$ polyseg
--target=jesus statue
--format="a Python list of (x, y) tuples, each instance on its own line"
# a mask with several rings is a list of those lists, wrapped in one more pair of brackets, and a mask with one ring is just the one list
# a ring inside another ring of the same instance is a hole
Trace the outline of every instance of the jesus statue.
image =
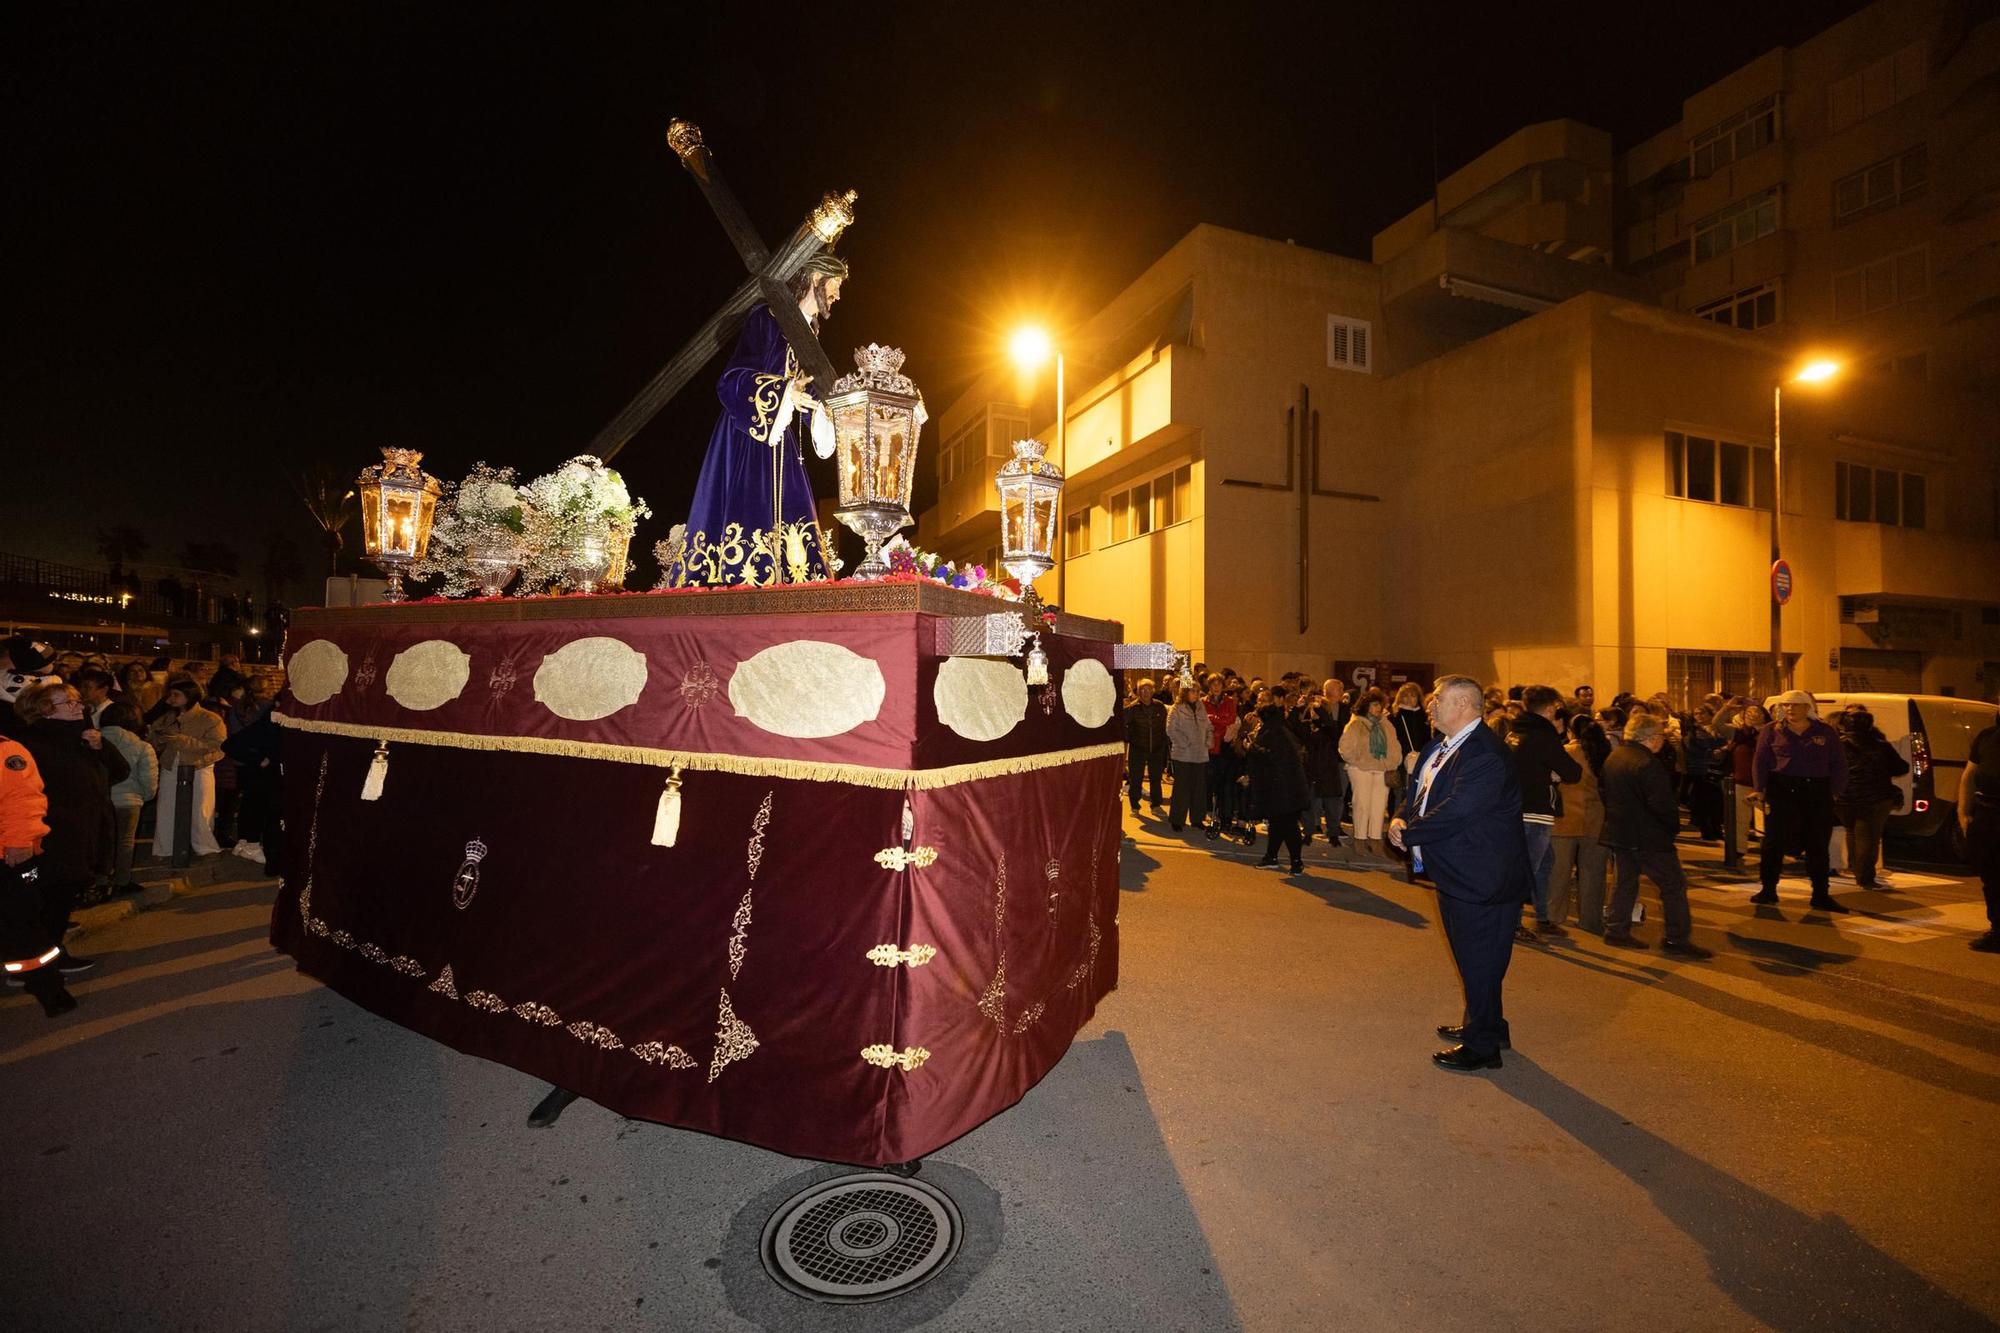
[[(770, 309), (762, 303), (753, 306), (716, 389), (722, 408), (711, 435), (689, 515), (674, 555), (679, 584), (703, 586), (797, 582), (828, 578), (832, 563), (803, 461), (802, 440), (810, 432), (820, 457), (832, 455), (832, 427)], [(849, 268), (843, 260), (823, 252), (808, 261), (791, 283), (801, 312), (815, 329), (838, 299)]]

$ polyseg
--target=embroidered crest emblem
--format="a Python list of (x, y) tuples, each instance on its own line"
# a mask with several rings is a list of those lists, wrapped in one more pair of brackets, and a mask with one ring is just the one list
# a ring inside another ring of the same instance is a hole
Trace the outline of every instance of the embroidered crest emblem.
[(512, 689), (516, 682), (516, 673), (513, 661), (509, 658), (503, 660), (494, 666), (489, 675), (488, 687), (490, 692), (496, 695), (504, 695)]
[(379, 673), (374, 649), (372, 647), (360, 667), (355, 671), (352, 679), (357, 689), (365, 690), (371, 687), (377, 678)]
[(466, 844), (465, 859), (457, 870), (452, 887), (453, 902), (458, 909), (463, 910), (469, 906), (479, 887), (480, 866), (490, 850), (482, 840), (475, 838)]
[(718, 691), (719, 683), (712, 670), (704, 660), (697, 660), (689, 668), (682, 679), (679, 689), (685, 705), (690, 710), (698, 710)]

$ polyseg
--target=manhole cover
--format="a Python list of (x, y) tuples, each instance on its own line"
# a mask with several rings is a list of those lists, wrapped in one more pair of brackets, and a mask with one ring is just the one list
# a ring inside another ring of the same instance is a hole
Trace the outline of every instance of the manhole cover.
[(885, 1174), (858, 1174), (821, 1182), (790, 1198), (767, 1221), (762, 1236), (762, 1259), (775, 1281), (797, 1294), (825, 1302), (864, 1302), (885, 1299), (915, 1288), (941, 1271), (959, 1250), (963, 1222), (956, 1206), (942, 1191), (918, 1181)]

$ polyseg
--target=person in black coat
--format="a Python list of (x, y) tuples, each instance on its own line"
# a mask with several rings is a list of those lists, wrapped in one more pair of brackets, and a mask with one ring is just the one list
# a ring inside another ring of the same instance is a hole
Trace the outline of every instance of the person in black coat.
[(1857, 709), (1845, 715), (1842, 742), (1847, 760), (1847, 780), (1836, 798), (1836, 813), (1845, 827), (1848, 868), (1863, 889), (1880, 889), (1876, 876), (1882, 834), (1889, 816), (1902, 800), (1894, 779), (1910, 772), (1909, 764), (1876, 726), (1872, 714)]
[(1343, 811), (1344, 774), (1339, 748), (1342, 723), (1337, 723), (1338, 707), (1322, 695), (1314, 695), (1308, 702), (1306, 715), (1310, 728), (1304, 746), (1307, 774), (1312, 800), (1305, 836), (1307, 841), (1323, 826), (1329, 845), (1338, 847), (1341, 842), (1340, 828)]
[(1303, 873), (1300, 814), (1311, 805), (1311, 790), (1306, 771), (1303, 747), (1286, 720), (1282, 705), (1272, 704), (1260, 711), (1260, 726), (1246, 754), (1254, 802), (1268, 821), (1268, 844), (1258, 866), (1275, 868), (1277, 849), (1282, 842), (1290, 852), (1290, 873)]
[(1391, 780), (1387, 813), (1392, 816), (1400, 810), (1409, 791), (1408, 776), (1417, 756), (1433, 740), (1433, 730), (1424, 703), (1423, 690), (1413, 681), (1406, 681), (1398, 686), (1391, 715), (1391, 723), (1405, 759), (1403, 781)]
[(1534, 685), (1523, 691), (1523, 712), (1509, 727), (1504, 740), (1515, 757), (1529, 861), (1534, 873), (1533, 896), (1536, 926), (1532, 933), (1522, 926), (1516, 935), (1522, 942), (1537, 943), (1544, 937), (1566, 935), (1566, 931), (1551, 917), (1548, 890), (1553, 857), (1554, 818), (1562, 812), (1561, 784), (1581, 782), (1581, 766), (1566, 752), (1564, 735), (1554, 720), (1561, 699), (1556, 689), (1545, 685)]
[(1711, 952), (1690, 942), (1692, 924), (1684, 874), (1675, 848), (1680, 816), (1672, 777), (1656, 757), (1666, 740), (1664, 722), (1650, 712), (1635, 711), (1627, 723), (1622, 744), (1606, 759), (1598, 782), (1605, 815), (1599, 841), (1616, 853), (1615, 886), (1605, 925), (1605, 941), (1617, 947), (1643, 949), (1645, 944), (1631, 935), (1631, 920), (1642, 872), (1653, 881), (1661, 897), (1665, 927), (1663, 951), (1691, 958), (1710, 958)]
[[(87, 723), (80, 698), (72, 686), (58, 681), (30, 687), (16, 700), (15, 709), (23, 725), (18, 738), (35, 760), (49, 804), (45, 818), (49, 829), (38, 862), (46, 928), (60, 941), (77, 897), (109, 863), (116, 841), (115, 820), (110, 801), (110, 788), (131, 774), (126, 760)], [(92, 961), (71, 956), (65, 948), (59, 967), (68, 976), (90, 969)]]
[(1154, 681), (1142, 678), (1136, 685), (1134, 701), (1123, 709), (1123, 726), (1128, 749), (1128, 801), (1133, 814), (1139, 813), (1142, 788), (1150, 775), (1149, 798), (1155, 815), (1163, 814), (1163, 771), (1169, 759), (1170, 747), (1166, 729), (1168, 719), (1166, 706), (1154, 697)]
[(1512, 1044), (1501, 995), (1522, 904), (1531, 896), (1532, 876), (1528, 862), (1516, 768), (1502, 741), (1482, 724), (1484, 701), (1480, 683), (1466, 676), (1445, 676), (1437, 682), (1432, 718), (1438, 736), (1421, 752), (1411, 776), (1405, 812), (1388, 824), (1389, 842), (1410, 852), (1412, 876), (1428, 876), (1436, 886), (1441, 920), (1461, 980), (1465, 1007), (1460, 1023), (1438, 1026), (1437, 1035), (1459, 1043), (1432, 1054), (1433, 1063), (1452, 1071), (1469, 1071), (1501, 1067), (1500, 1050)]

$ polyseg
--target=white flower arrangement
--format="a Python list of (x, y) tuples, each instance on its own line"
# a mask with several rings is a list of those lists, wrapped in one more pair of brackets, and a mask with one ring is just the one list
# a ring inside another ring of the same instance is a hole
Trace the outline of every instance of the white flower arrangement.
[[(620, 474), (594, 455), (581, 455), (518, 488), (525, 510), (528, 551), (523, 588), (532, 592), (562, 581), (569, 572), (575, 555), (592, 528), (620, 530), (627, 542), (639, 519), (653, 516), (644, 499), (632, 496)], [(603, 541), (607, 532), (597, 531), (592, 539)]]
[(412, 565), (411, 578), (437, 580), (438, 593), (449, 598), (481, 592), (480, 578), (466, 558), (476, 552), (524, 555), (529, 513), (512, 468), (493, 468), (482, 461), (459, 483), (447, 484), (441, 494), (425, 558)]

